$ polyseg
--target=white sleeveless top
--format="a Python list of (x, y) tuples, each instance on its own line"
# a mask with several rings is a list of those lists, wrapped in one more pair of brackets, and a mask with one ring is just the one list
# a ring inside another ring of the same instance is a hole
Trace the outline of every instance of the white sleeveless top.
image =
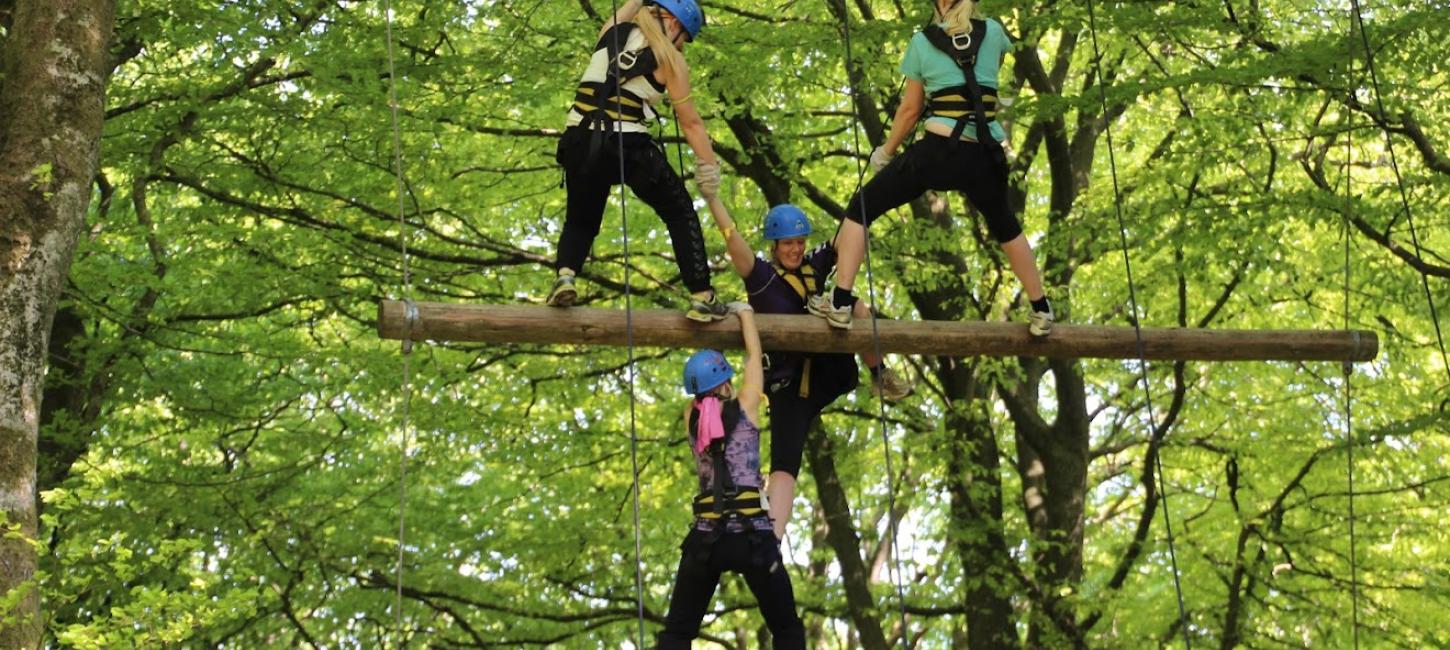
[[(644, 111), (647, 122), (656, 119), (656, 113), (652, 108), (663, 98), (665, 86), (656, 82), (651, 74), (636, 77), (622, 84), (622, 88), (635, 94), (645, 101)], [(608, 48), (601, 47), (593, 52), (588, 66), (581, 77), (580, 82), (603, 82), (613, 65), (608, 56)], [(632, 29), (622, 51), (638, 53), (648, 48), (645, 38), (640, 28)], [(621, 121), (616, 125), (603, 125), (596, 123), (591, 127), (595, 129), (619, 130), (625, 132), (650, 132), (645, 123)], [(570, 108), (565, 127), (577, 126), (583, 121), (583, 115), (575, 108)]]

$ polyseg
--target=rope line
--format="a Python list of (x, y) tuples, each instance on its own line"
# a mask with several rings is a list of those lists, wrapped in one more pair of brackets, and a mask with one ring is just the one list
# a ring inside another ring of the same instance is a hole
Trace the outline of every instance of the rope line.
[[(903, 582), (901, 576), (899, 552), (897, 545), (899, 529), (896, 512), (896, 476), (893, 470), (890, 437), (885, 416), (885, 397), (877, 396), (878, 420), (881, 435), (888, 489), (888, 516), (890, 561), (889, 566), (897, 598), (901, 630), (900, 641), (903, 647), (909, 647), (910, 631), (908, 624)], [(860, 118), (865, 112), (860, 104), (858, 92), (853, 88), (851, 93), (853, 105), (857, 114), (857, 119), (852, 121), (853, 150), (858, 168), (857, 195), (863, 217), (866, 213), (866, 200), (863, 188), (865, 180), (865, 167), (860, 155)], [(866, 273), (868, 305), (875, 305), (875, 298), (869, 228), (863, 223), (865, 269)], [(844, 39), (846, 72), (849, 86), (850, 70), (854, 60), (851, 35), (849, 10), (841, 5)], [(885, 360), (880, 340), (876, 310), (871, 307), (870, 312), (874, 354), (884, 371)]]
[[(1150, 436), (1156, 437), (1154, 430), (1155, 416), (1150, 381), (1148, 363), (1145, 356), (1141, 327), (1141, 318), (1132, 268), (1113, 144), (1111, 120), (1105, 122), (1105, 132), (1113, 189), (1115, 210), (1128, 285), (1136, 350), (1139, 363), (1139, 373), (1146, 402), (1148, 420), (1147, 427)], [(1153, 463), (1158, 482), (1180, 622), (1185, 647), (1191, 650), (1191, 636), (1177, 560), (1166, 481), (1162, 466), (1161, 447), (1154, 451)], [(1093, 65), (1104, 118), (1108, 116), (1105, 83), (1101, 69), (1101, 55), (1097, 35), (1094, 1), (1088, 0), (1087, 4), (1091, 37), (1093, 48)]]
[[(1377, 116), (1387, 121), (1383, 128), (1392, 169), (1397, 185), (1400, 199), (1407, 221), (1416, 257), (1423, 259), (1423, 253), (1413, 218), (1413, 213), (1408, 199), (1405, 184), (1397, 160), (1392, 134), (1389, 128), (1373, 54), (1365, 27), (1363, 14), (1359, 0), (1351, 0), (1354, 13), (1354, 19), (1358, 29), (1366, 58), (1366, 66), (1370, 76), (1374, 92)], [(1422, 286), (1431, 314), (1438, 346), (1447, 376), (1450, 379), (1450, 357), (1447, 352), (1436, 305), (1429, 284), (1428, 273), (1421, 271)]]
[[(645, 618), (640, 503), (637, 420), (635, 388), (636, 378), (636, 365), (632, 309), (631, 270), (626, 193), (625, 188), (625, 160), (622, 121), (616, 120), (612, 122), (617, 142), (620, 216), (623, 246), (627, 357), (626, 374), (628, 384), (630, 423), (630, 455), (632, 475), (632, 502), (634, 537), (634, 561), (637, 616), (637, 648), (645, 648)], [(615, 95), (617, 114), (623, 115), (623, 92), (621, 88)], [(622, 52), (618, 29), (612, 29), (614, 52)], [(619, 26), (617, 0), (611, 0), (613, 27)], [(616, 81), (620, 75), (619, 57), (615, 56), (612, 60)]]
[[(1355, 492), (1354, 481), (1354, 448), (1352, 400), (1352, 364), (1346, 361), (1341, 363), (1343, 390), (1343, 402), (1345, 437), (1347, 455), (1346, 470), (1348, 499), (1347, 503), (1351, 578), (1351, 619), (1353, 647), (1359, 649), (1359, 592), (1357, 574), (1357, 556), (1356, 519), (1354, 507)], [(1343, 263), (1343, 330), (1350, 332), (1351, 305), (1350, 301), (1351, 269), (1350, 221), (1347, 213), (1342, 213)], [(1348, 128), (1345, 132), (1346, 156), (1343, 168), (1346, 198), (1352, 197), (1352, 186), (1353, 130)], [(1353, 80), (1353, 56), (1349, 61), (1349, 78)], [(1346, 111), (1346, 122), (1352, 122), (1352, 116)]]
[(384, 5), (387, 48), (388, 90), (391, 130), (392, 155), (395, 181), (396, 211), (399, 227), (403, 297), (405, 302), (405, 315), (408, 327), (402, 341), (402, 386), (403, 394), (401, 439), (399, 449), (398, 542), (395, 576), (395, 621), (399, 647), (405, 647), (408, 639), (404, 629), (403, 597), (406, 548), (407, 459), (411, 444), (411, 401), (412, 393), (411, 370), (412, 337), (418, 318), (417, 306), (412, 299), (413, 290), (408, 247), (410, 235), (404, 216), (404, 184), (395, 64), (392, 1), (385, 0)]

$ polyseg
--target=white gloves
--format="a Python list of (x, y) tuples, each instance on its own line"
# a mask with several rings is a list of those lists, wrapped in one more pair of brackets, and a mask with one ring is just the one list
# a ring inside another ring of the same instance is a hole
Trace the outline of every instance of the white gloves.
[(699, 163), (695, 169), (695, 181), (700, 194), (709, 200), (718, 197), (719, 190), (722, 178), (719, 164)]
[(728, 302), (727, 309), (729, 313), (753, 312), (753, 308), (746, 302), (738, 301), (729, 303)]
[(894, 158), (894, 154), (888, 152), (882, 147), (876, 147), (870, 155), (870, 166), (873, 172), (879, 172), (887, 166)]

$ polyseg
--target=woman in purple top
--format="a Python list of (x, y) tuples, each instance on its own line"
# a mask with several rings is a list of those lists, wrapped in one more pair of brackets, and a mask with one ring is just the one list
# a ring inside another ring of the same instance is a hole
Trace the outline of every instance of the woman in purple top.
[[(858, 371), (852, 354), (811, 354), (777, 351), (770, 353), (764, 388), (769, 398), (771, 422), (771, 471), (767, 490), (769, 509), (777, 537), (783, 537), (790, 514), (807, 431), (828, 405), (857, 386)], [(745, 283), (751, 306), (761, 313), (784, 314), (805, 314), (808, 299), (820, 293), (837, 260), (833, 242), (826, 242), (808, 251), (805, 246), (812, 227), (804, 212), (791, 204), (777, 205), (766, 214), (763, 237), (772, 242), (770, 261), (757, 256), (732, 224), (733, 220), (716, 195), (702, 191), (715, 220), (725, 238), (733, 265)], [(912, 386), (873, 355), (861, 355), (873, 378), (873, 392), (892, 402), (905, 398)], [(861, 318), (869, 317), (869, 308), (859, 301), (855, 307)]]
[(739, 316), (747, 354), (742, 387), (737, 393), (731, 381), (735, 372), (723, 355), (715, 350), (702, 350), (688, 359), (684, 371), (684, 387), (693, 397), (684, 416), (699, 481), (699, 494), (694, 501), (695, 520), (682, 546), (682, 555), (664, 627), (658, 637), (658, 649), (690, 649), (723, 571), (741, 574), (754, 595), (771, 632), (773, 649), (805, 649), (804, 627), (796, 611), (791, 581), (781, 560), (778, 541), (760, 501), (760, 432), (756, 425), (763, 378), (761, 346), (749, 305), (734, 303), (729, 307)]

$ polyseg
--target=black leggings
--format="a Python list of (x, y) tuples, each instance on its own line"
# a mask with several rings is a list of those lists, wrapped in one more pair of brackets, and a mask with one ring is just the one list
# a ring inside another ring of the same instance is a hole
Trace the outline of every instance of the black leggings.
[(600, 228), (607, 199), (612, 187), (620, 183), (619, 137), (623, 137), (624, 153), (623, 182), (660, 217), (668, 230), (683, 282), (690, 292), (710, 291), (711, 285), (705, 246), (698, 216), (683, 182), (647, 133), (616, 134), (595, 132), (572, 126), (561, 136), (556, 156), (565, 173), (567, 192), (566, 218), (557, 247), (556, 268), (581, 269)]
[(855, 389), (859, 382), (859, 372), (854, 356), (847, 354), (812, 354), (811, 385), (806, 398), (799, 397), (801, 371), (797, 370), (794, 378), (783, 386), (769, 392), (769, 404), (771, 445), (771, 472), (784, 471), (796, 478), (800, 470), (807, 431), (818, 419), (822, 411), (839, 397)]
[[(985, 218), (991, 235), (1001, 244), (1010, 241), (1022, 234), (1021, 225), (1009, 206), (1007, 192), (1006, 171), (978, 142), (958, 141), (954, 147), (950, 138), (928, 132), (868, 181), (851, 199), (846, 208), (846, 219), (868, 226), (881, 214), (914, 200), (928, 190), (960, 190)], [(866, 198), (862, 209), (862, 196)]]
[(664, 628), (657, 637), (659, 650), (689, 650), (692, 640), (698, 636), (699, 628), (722, 574), (727, 570), (741, 575), (754, 595), (772, 636), (772, 647), (776, 650), (805, 650), (804, 626), (797, 612), (790, 578), (782, 562), (775, 537), (770, 531), (753, 531), (737, 533), (722, 533), (713, 544), (708, 542), (708, 533), (692, 530), (682, 545), (683, 552)]

